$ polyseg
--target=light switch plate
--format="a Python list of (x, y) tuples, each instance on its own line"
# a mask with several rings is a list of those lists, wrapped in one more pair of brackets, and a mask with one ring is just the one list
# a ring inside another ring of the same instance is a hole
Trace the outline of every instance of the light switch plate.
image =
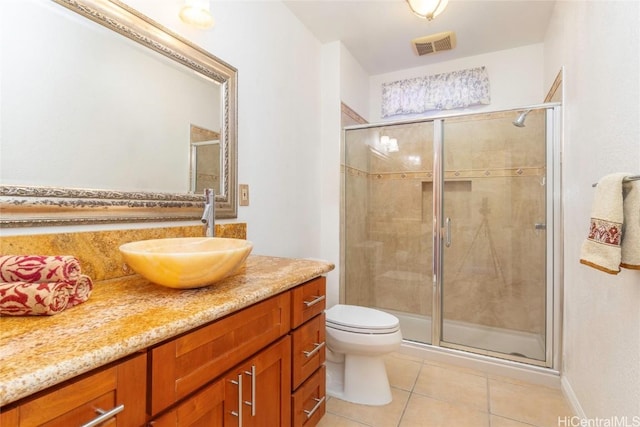
[(239, 187), (239, 205), (242, 206), (249, 206), (249, 188), (248, 184), (240, 184)]

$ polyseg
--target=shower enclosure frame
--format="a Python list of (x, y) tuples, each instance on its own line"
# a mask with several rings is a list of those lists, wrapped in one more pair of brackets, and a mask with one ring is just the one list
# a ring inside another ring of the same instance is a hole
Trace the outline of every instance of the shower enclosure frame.
[[(432, 265), (432, 302), (431, 343), (409, 342), (411, 347), (434, 349), (441, 352), (467, 356), (481, 360), (500, 361), (504, 363), (536, 370), (541, 368), (547, 371), (558, 372), (560, 368), (561, 346), (561, 329), (562, 251), (562, 219), (561, 202), (562, 178), (561, 174), (562, 116), (562, 104), (554, 102), (520, 107), (512, 109), (456, 114), (439, 115), (422, 119), (381, 122), (372, 124), (348, 126), (343, 129), (343, 143), (346, 144), (346, 133), (351, 130), (420, 123), (433, 122), (433, 219), (432, 238), (433, 242)], [(545, 109), (545, 129), (546, 173), (545, 200), (547, 236), (545, 246), (546, 254), (545, 339), (545, 359), (541, 360), (448, 342), (443, 340), (443, 250), (447, 233), (447, 222), (443, 212), (444, 178), (444, 164), (445, 128), (444, 123), (447, 119), (513, 112), (514, 116), (525, 110), (540, 110)], [(345, 243), (343, 234), (342, 244), (346, 248)]]

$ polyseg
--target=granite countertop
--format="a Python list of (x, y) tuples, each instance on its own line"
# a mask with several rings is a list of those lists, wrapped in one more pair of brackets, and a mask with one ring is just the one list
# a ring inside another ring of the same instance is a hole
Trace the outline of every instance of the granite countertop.
[(26, 317), (0, 317), (0, 405), (7, 404), (171, 338), (331, 271), (335, 265), (324, 261), (281, 258), (251, 255), (238, 273), (210, 287), (188, 290), (178, 290), (155, 285), (137, 275), (94, 283), (93, 294), (88, 301), (54, 316)]

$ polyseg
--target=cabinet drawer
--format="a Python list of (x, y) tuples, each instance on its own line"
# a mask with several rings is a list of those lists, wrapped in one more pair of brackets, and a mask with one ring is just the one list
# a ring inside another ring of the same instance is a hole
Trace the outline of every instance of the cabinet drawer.
[(290, 293), (286, 292), (230, 315), (150, 350), (151, 360), (151, 387), (150, 412), (153, 416), (225, 372), (235, 365), (289, 332), (290, 326)]
[(295, 288), (291, 291), (292, 295), (292, 307), (291, 328), (297, 328), (305, 322), (318, 314), (323, 312), (326, 306), (326, 277), (319, 277)]
[(293, 427), (302, 427), (300, 426), (310, 427), (315, 426), (324, 415), (326, 408), (326, 370), (324, 364), (292, 395)]
[(123, 405), (123, 409), (107, 422), (101, 425), (126, 426), (139, 426), (144, 424), (146, 420), (145, 410), (146, 394), (146, 354), (140, 354), (130, 359), (104, 369), (100, 369), (38, 394), (20, 403), (18, 409), (19, 424), (7, 424), (6, 427), (15, 426), (25, 427), (30, 426), (64, 427), (72, 425), (82, 425), (98, 417), (97, 409), (109, 411)]
[(325, 322), (325, 315), (323, 312), (292, 332), (293, 341), (292, 350), (292, 384), (294, 390), (307, 379), (325, 360), (325, 339), (326, 335)]

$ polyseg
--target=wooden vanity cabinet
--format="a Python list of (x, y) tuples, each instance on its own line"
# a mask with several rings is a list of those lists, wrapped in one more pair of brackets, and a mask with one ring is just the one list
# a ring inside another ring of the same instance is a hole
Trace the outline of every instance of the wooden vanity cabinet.
[(157, 418), (148, 424), (153, 427), (220, 427), (224, 426), (253, 427), (271, 427), (275, 426), (286, 427), (290, 426), (290, 418), (291, 408), (288, 396), (290, 388), (290, 338), (287, 336), (257, 354), (241, 365), (229, 371), (223, 378), (213, 382), (186, 399), (175, 408)]
[(310, 281), (117, 362), (97, 369), (3, 408), (0, 417), (0, 427), (30, 427), (35, 426), (56, 427), (81, 426), (96, 418), (97, 407), (107, 412), (124, 405), (124, 409), (108, 421), (96, 425), (122, 427), (215, 427), (219, 426), (246, 427), (269, 427), (314, 426), (325, 413), (325, 343), (324, 309), (325, 305), (325, 277), (320, 277)]
[(107, 420), (101, 426), (116, 426), (127, 427), (144, 425), (146, 418), (145, 408), (146, 394), (146, 353), (142, 353), (78, 377), (21, 401), (18, 406), (0, 418), (2, 427), (30, 427), (37, 426), (56, 427), (81, 426), (99, 417), (101, 413), (115, 414), (111, 417), (104, 415)]
[(236, 427), (288, 427), (292, 425), (310, 427), (315, 426), (325, 413), (325, 318), (326, 278), (320, 277), (282, 293), (149, 350), (150, 358), (150, 426), (157, 427), (229, 426)]
[(239, 363), (288, 333), (290, 329), (290, 292), (285, 292), (246, 308), (149, 350), (150, 358), (150, 387), (149, 414), (153, 417), (225, 373)]
[(292, 380), (291, 398), (292, 402), (292, 426), (297, 427), (311, 427), (317, 424), (326, 411), (326, 373), (324, 365), (326, 350), (326, 331), (324, 310), (326, 306), (326, 281), (325, 277), (319, 277), (293, 289), (292, 294)]
[(149, 350), (151, 366), (149, 412), (153, 420), (148, 424), (155, 427), (180, 426), (265, 426), (290, 426), (291, 403), (289, 398), (291, 386), (291, 338), (287, 335), (290, 330), (291, 308), (291, 292), (284, 292)]

